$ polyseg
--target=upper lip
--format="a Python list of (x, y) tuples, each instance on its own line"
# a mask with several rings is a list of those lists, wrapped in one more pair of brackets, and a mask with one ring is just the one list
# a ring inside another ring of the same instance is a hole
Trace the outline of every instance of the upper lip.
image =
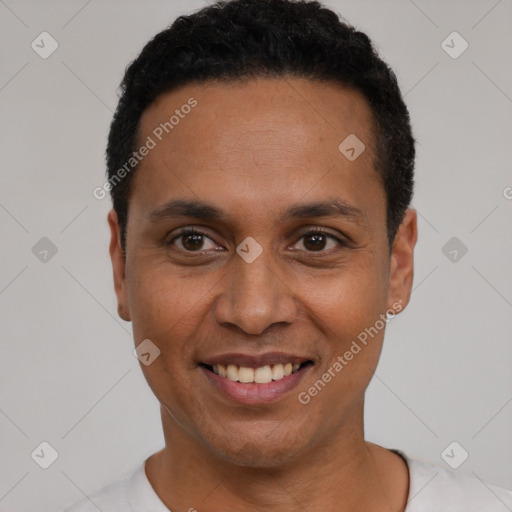
[(216, 364), (222, 364), (227, 365), (231, 364), (251, 368), (249, 367), (255, 368), (267, 365), (293, 363), (297, 363), (301, 364), (312, 359), (305, 356), (290, 353), (280, 352), (267, 352), (259, 355), (254, 355), (239, 353), (226, 353), (210, 357), (201, 361), (204, 364), (212, 366)]

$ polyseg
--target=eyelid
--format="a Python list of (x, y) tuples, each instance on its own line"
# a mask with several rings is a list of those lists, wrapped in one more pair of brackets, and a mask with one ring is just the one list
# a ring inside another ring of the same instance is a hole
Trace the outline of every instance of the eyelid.
[(300, 232), (299, 238), (311, 233), (320, 233), (332, 237), (336, 239), (341, 243), (348, 243), (349, 241), (348, 237), (340, 233), (333, 233), (330, 228), (315, 226), (304, 227)]
[[(336, 241), (342, 248), (346, 248), (350, 247), (350, 242), (345, 236), (334, 234), (328, 230), (329, 228), (317, 226), (305, 226), (300, 232), (297, 239), (292, 245), (296, 244), (304, 237), (309, 234), (316, 233), (322, 234)], [(165, 245), (174, 247), (173, 242), (182, 236), (188, 234), (196, 234), (209, 239), (218, 246), (221, 246), (217, 242), (204, 231), (193, 226), (181, 228)], [(321, 255), (330, 253), (339, 250), (339, 248), (335, 249), (316, 251), (305, 251), (312, 255), (317, 254)], [(211, 250), (205, 250), (189, 251), (177, 248), (177, 250), (191, 254), (203, 254), (208, 252)]]
[[(342, 248), (350, 248), (350, 242), (348, 238), (342, 235), (338, 234), (334, 234), (326, 228), (322, 227), (314, 226), (316, 227), (309, 227), (305, 228), (299, 235), (296, 241), (293, 245), (299, 242), (306, 235), (319, 233), (324, 235), (328, 238), (334, 239)], [(308, 254), (315, 255), (329, 254), (336, 251), (341, 248), (336, 248), (336, 249), (316, 251), (306, 251)]]
[[(202, 236), (209, 239), (217, 245), (220, 245), (204, 231), (200, 229), (193, 227), (184, 227), (179, 230), (176, 234), (174, 234), (172, 238), (165, 242), (165, 246), (173, 246), (173, 242), (182, 236), (188, 234), (194, 234)], [(203, 250), (199, 250), (197, 251), (184, 251), (190, 253), (196, 253), (200, 254), (206, 252)]]

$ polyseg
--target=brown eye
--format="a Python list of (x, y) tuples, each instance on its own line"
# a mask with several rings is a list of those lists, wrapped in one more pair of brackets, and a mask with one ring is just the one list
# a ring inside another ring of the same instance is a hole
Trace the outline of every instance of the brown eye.
[[(303, 246), (307, 252), (329, 252), (336, 249), (336, 245), (344, 247), (348, 245), (333, 235), (323, 231), (317, 230), (306, 232), (301, 238)], [(334, 245), (329, 247), (329, 241), (335, 242)]]
[(185, 249), (190, 250), (196, 250), (201, 249), (204, 243), (203, 235), (192, 233), (190, 234), (182, 235), (182, 244)]
[[(181, 247), (178, 246), (178, 249), (188, 252), (196, 252), (210, 249), (204, 247), (206, 240), (210, 240), (213, 244), (213, 242), (205, 233), (191, 229), (183, 231), (178, 235), (173, 238), (167, 245), (175, 245), (175, 241), (182, 239), (181, 240)], [(217, 247), (214, 243), (214, 248)]]
[(326, 238), (325, 234), (319, 233), (312, 233), (304, 236), (304, 246), (309, 250), (315, 251), (324, 249), (326, 244)]

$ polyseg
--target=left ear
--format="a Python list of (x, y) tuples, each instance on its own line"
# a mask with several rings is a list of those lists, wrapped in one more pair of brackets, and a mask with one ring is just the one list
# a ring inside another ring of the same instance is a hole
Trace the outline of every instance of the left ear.
[(397, 313), (406, 307), (410, 299), (412, 288), (414, 273), (414, 250), (417, 239), (417, 213), (415, 209), (407, 209), (403, 220), (399, 227), (393, 243), (390, 265), (390, 287), (388, 308), (394, 309), (393, 304), (399, 303), (401, 307)]

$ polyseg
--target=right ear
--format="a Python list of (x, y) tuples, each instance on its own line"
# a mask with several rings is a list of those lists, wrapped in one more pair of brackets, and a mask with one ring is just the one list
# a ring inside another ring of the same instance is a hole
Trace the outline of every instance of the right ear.
[(109, 249), (113, 270), (113, 275), (115, 291), (117, 298), (118, 304), (117, 308), (118, 314), (123, 320), (127, 321), (131, 320), (128, 304), (125, 271), (125, 262), (121, 242), (121, 231), (118, 220), (117, 212), (112, 208), (108, 214), (107, 218), (111, 232), (111, 236)]

